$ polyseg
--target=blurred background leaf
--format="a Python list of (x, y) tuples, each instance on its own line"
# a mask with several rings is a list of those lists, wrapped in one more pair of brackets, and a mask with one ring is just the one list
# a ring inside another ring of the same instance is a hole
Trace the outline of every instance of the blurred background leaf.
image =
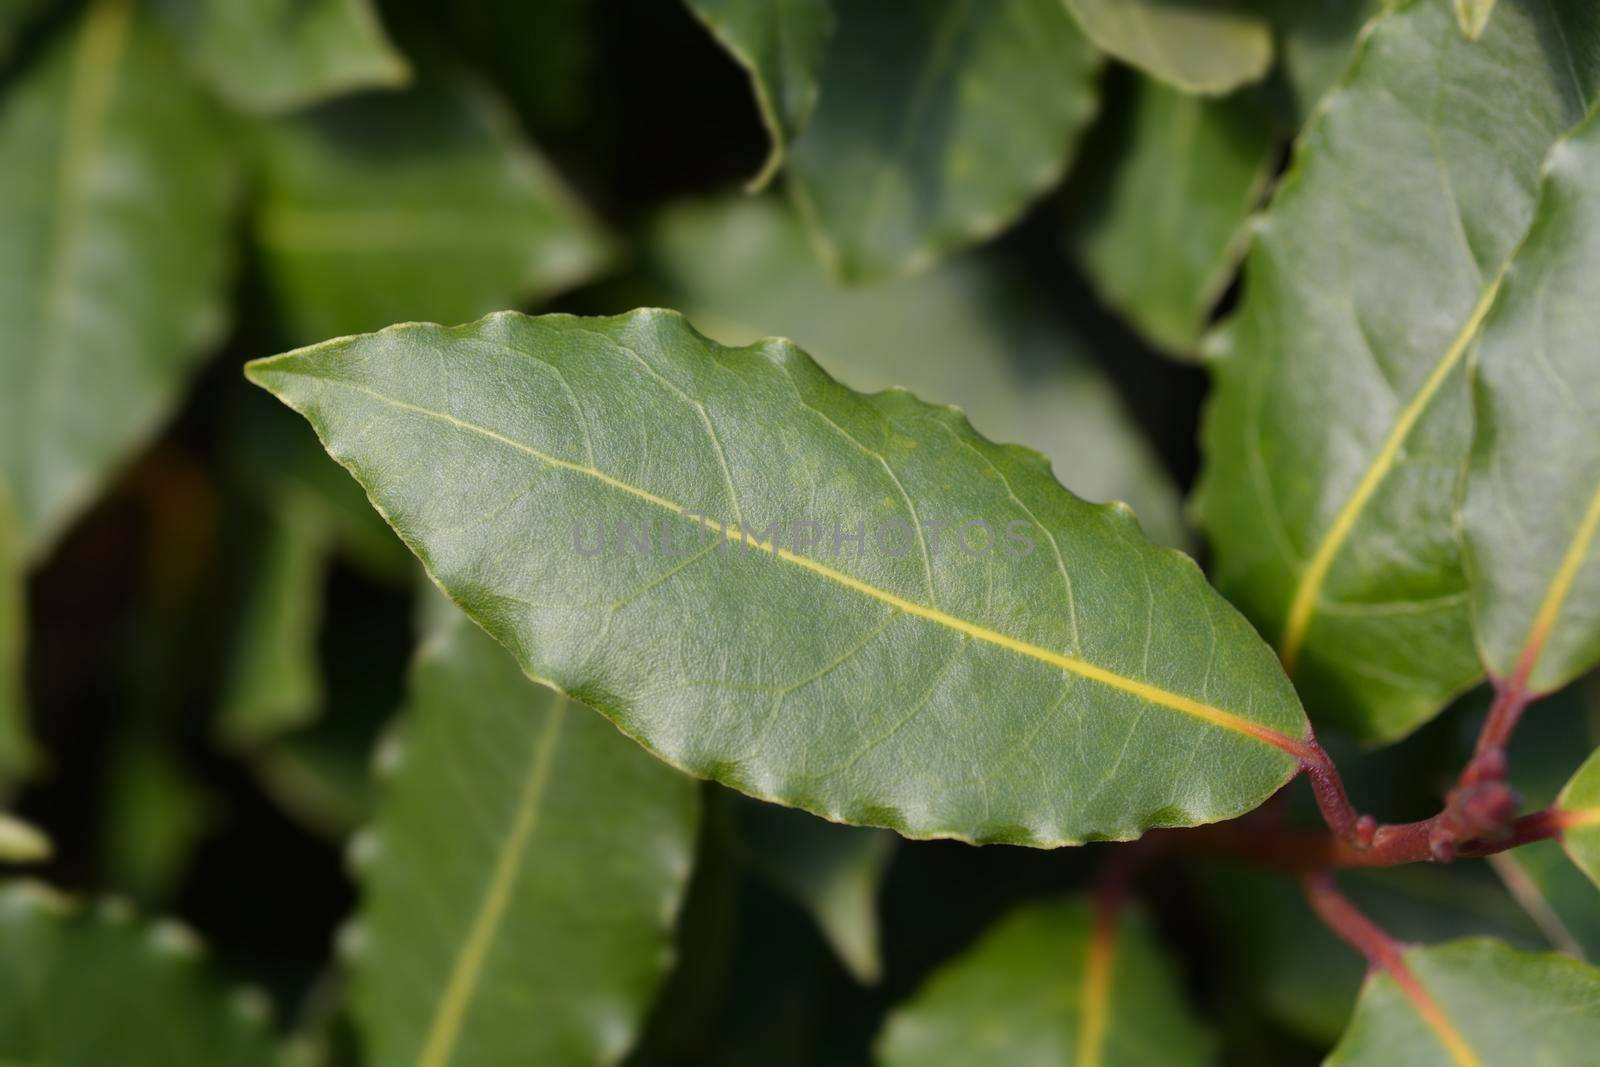
[(170, 921), (152, 924), (135, 921), (127, 906), (109, 900), (90, 908), (27, 882), (0, 887), (0, 935), (7, 949), (0, 957), (0, 1056), (17, 1063), (47, 1063), (55, 1067), (102, 1067), (110, 1061), (125, 1067), (170, 1067), (174, 1064), (205, 1064), (217, 1067), (269, 1067), (277, 1061), (260, 994), (229, 992), (200, 958), (204, 952), (192, 932)]
[(230, 0), (154, 0), (157, 7), (175, 33), (194, 68), (227, 103), (244, 111), (267, 112), (289, 110), (356, 89), (403, 86), (410, 78), (410, 66), (388, 41), (371, 0), (253, 0), (244, 4)]
[(252, 226), (276, 305), (294, 338), (305, 343), (406, 321), (464, 322), (490, 311), (548, 297), (592, 278), (611, 254), (601, 231), (488, 91), (459, 77), (424, 73), (413, 90), (348, 98), (295, 117), (265, 124), (258, 129), (261, 193)]
[(510, 654), (460, 615), (428, 637), (414, 670), (407, 717), (370, 836), (358, 839), (357, 856), (365, 893), (350, 946), (353, 1010), (370, 1054), (378, 1062), (583, 1064), (615, 1061), (630, 1047), (657, 984), (670, 964), (670, 929), (689, 878), (697, 805), (695, 784), (646, 755), (596, 713), (524, 678)]
[(1078, 138), (1099, 104), (1094, 80), (1099, 60), (1056, 0), (991, 0), (982, 4), (943, 0), (907, 5), (891, 0), (857, 0), (840, 8), (822, 72), (819, 104), (788, 154), (789, 189), (828, 266), (843, 279), (861, 281), (924, 269), (949, 252), (978, 242), (1004, 229), (1063, 176)]

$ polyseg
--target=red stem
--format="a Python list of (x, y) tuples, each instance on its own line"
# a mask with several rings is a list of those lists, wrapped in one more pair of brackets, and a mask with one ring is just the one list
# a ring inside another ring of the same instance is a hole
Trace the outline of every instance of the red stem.
[(1302, 879), (1302, 886), (1313, 911), (1333, 932), (1362, 955), (1372, 969), (1395, 974), (1406, 970), (1400, 945), (1354, 906), (1338, 889), (1330, 872), (1323, 871), (1305, 875)]
[(1453, 1062), (1464, 1067), (1482, 1062), (1462, 1033), (1407, 965), (1403, 955), (1404, 947), (1359, 911), (1337, 888), (1328, 871), (1305, 875), (1302, 884), (1311, 908), (1333, 932), (1362, 955), (1372, 971), (1386, 973), (1410, 1001), (1426, 1025), (1430, 1028)]
[[(1438, 818), (1413, 823), (1378, 826), (1369, 844), (1363, 845), (1322, 830), (1264, 828), (1239, 820), (1183, 832), (1177, 839), (1184, 847), (1208, 851), (1298, 875), (1339, 868), (1373, 868), (1442, 860), (1433, 847)], [(1496, 835), (1476, 838), (1460, 843), (1447, 859), (1457, 856), (1483, 856), (1505, 851), (1534, 841), (1557, 837), (1573, 818), (1572, 814), (1552, 809), (1517, 818)]]

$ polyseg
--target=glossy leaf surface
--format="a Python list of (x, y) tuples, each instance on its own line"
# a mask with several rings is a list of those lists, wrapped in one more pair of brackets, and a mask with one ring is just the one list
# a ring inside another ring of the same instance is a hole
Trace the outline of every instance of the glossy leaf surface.
[(1579, 1064), (1591, 1059), (1600, 1035), (1600, 970), (1554, 954), (1528, 954), (1488, 939), (1470, 939), (1406, 951), (1403, 958), (1431, 1006), (1425, 1007), (1386, 973), (1368, 980), (1346, 1034), (1325, 1063), (1329, 1067), (1483, 1067), (1529, 1064)]
[(547, 296), (592, 278), (609, 253), (599, 230), (549, 166), (520, 136), (497, 100), (475, 86), (426, 79), (405, 93), (371, 94), (333, 103), (264, 128), (260, 140), (264, 183), (255, 226), (269, 284), (294, 335), (305, 340), (369, 330), (397, 321), (426, 320), (457, 322)]
[(25, 883), (0, 887), (0, 1022), (0, 1062), (58, 1067), (171, 1067), (176, 1064), (205, 1064), (209, 1067), (269, 1067), (277, 1062), (259, 995), (229, 994), (201, 956), (194, 934), (172, 923), (145, 924), (134, 921), (125, 905), (108, 902), (93, 909), (81, 908), (36, 885)]
[(1166, 0), (1063, 0), (1087, 36), (1100, 49), (1185, 93), (1221, 94), (1262, 77), (1271, 65), (1273, 47), (1270, 30), (1264, 22), (1227, 5)]
[(1218, 585), (1278, 646), (1312, 712), (1368, 740), (1394, 740), (1429, 718), (1481, 674), (1472, 641), (1467, 582), (1453, 525), (1457, 480), (1472, 434), (1465, 360), (1508, 260), (1532, 219), (1543, 158), (1579, 119), (1600, 69), (1600, 17), (1591, 5), (1567, 2), (1507, 9), (1477, 43), (1463, 40), (1446, 0), (1417, 0), (1376, 20), (1348, 74), (1302, 135), (1293, 167), (1256, 234), (1246, 266), (1242, 307), (1215, 345), (1217, 387), (1207, 419), (1198, 510), (1212, 538)]
[(930, 0), (909, 6), (897, 0), (855, 0), (836, 9), (836, 26), (821, 76), (822, 90), (811, 120), (790, 149), (789, 188), (812, 227), (823, 258), (842, 278), (859, 281), (924, 268), (948, 252), (996, 234), (1059, 180), (1097, 103), (1095, 54), (1056, 0)]
[(882, 1067), (1005, 1064), (1020, 1067), (1129, 1067), (1158, 1063), (1181, 1067), (1214, 1063), (1215, 1043), (1186, 1006), (1177, 976), (1142, 915), (1129, 910), (1108, 925), (1100, 922), (1088, 901), (1073, 899), (1028, 905), (1001, 920), (968, 952), (941, 968), (909, 1001), (891, 1014), (877, 1043), (876, 1060)]
[(762, 189), (782, 165), (787, 146), (808, 122), (819, 96), (819, 81), (834, 20), (832, 0), (687, 0), (688, 5), (710, 32), (747, 72), (771, 146), (769, 156), (751, 183), (752, 189)]
[(527, 680), (504, 649), (460, 616), (426, 645), (414, 670), (410, 709), (362, 870), (364, 896), (351, 966), (353, 1007), (369, 1053), (376, 1062), (494, 1067), (615, 1062), (630, 1045), (671, 957), (670, 931), (690, 873), (697, 812), (696, 785), (646, 756), (597, 714)]
[(403, 86), (410, 78), (410, 66), (388, 41), (372, 0), (156, 0), (181, 40), (195, 69), (232, 106), (248, 111), (273, 112), (302, 107), (348, 91)]
[(502, 314), (457, 329), (413, 324), (251, 363), (250, 378), (305, 415), (444, 589), (518, 656), (525, 670), (596, 707), (674, 766), (834, 820), (891, 827), (911, 836), (1052, 845), (1226, 818), (1256, 806), (1293, 774), (1308, 724), (1274, 657), (1185, 556), (1148, 543), (1124, 505), (1089, 505), (1061, 489), (1038, 453), (989, 444), (957, 413), (893, 391), (862, 397), (837, 384), (792, 344), (779, 340), (724, 350), (672, 313), (646, 310), (604, 320)]
[(839, 284), (815, 261), (793, 216), (772, 200), (743, 198), (736, 201), (680, 206), (662, 217), (649, 242), (650, 300), (679, 308), (712, 338), (726, 345), (742, 345), (773, 335), (791, 338), (842, 383), (865, 392), (898, 385), (931, 402), (956, 403), (979, 431), (993, 439), (1014, 439), (1049, 456), (1057, 479), (1079, 496), (1092, 501), (1121, 500), (1132, 506), (1145, 532), (1162, 544), (1183, 548), (1188, 542), (1176, 487), (1116, 394), (1068, 328), (1045, 310), (1025, 279), (1005, 274), (988, 256), (961, 257), (919, 276), (859, 288)]
[(1091, 142), (1081, 192), (1071, 220), (1070, 243), (1101, 298), (1157, 346), (1174, 355), (1193, 356), (1211, 310), (1232, 278), (1246, 245), (1245, 223), (1266, 183), (1277, 154), (1277, 138), (1258, 103), (1241, 95), (1217, 101), (1188, 95), (1145, 77), (1132, 82), (1130, 96), (1111, 136)]
[(0, 479), (9, 485), (25, 562), (35, 562), (121, 463), (149, 436), (172, 409), (190, 373), (222, 330), (229, 271), (229, 217), (235, 184), (229, 146), (204, 98), (156, 32), (138, 20), (127, 0), (98, 0), (9, 91), (0, 112), (0, 167), (7, 189), (0, 202), (0, 324), (7, 338), (0, 356)]
[(1538, 694), (1559, 689), (1600, 662), (1600, 441), (1600, 361), (1595, 358), (1595, 337), (1600, 334), (1600, 120), (1591, 119), (1550, 155), (1537, 217), (1503, 281), (1474, 353), (1474, 436), (1461, 510), (1476, 635), (1490, 674)]

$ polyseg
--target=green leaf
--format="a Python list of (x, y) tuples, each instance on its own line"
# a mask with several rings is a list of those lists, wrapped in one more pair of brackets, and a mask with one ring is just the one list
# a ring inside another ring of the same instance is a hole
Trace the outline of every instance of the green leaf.
[(410, 67), (389, 41), (370, 0), (212, 0), (156, 0), (163, 15), (174, 28), (194, 69), (233, 107), (251, 112), (277, 112), (302, 107), (336, 95), (362, 89), (392, 88), (406, 84), (411, 76)]
[[(1313, 713), (1369, 741), (1395, 740), (1432, 716), (1482, 673), (1472, 643), (1468, 590), (1453, 521), (1458, 475), (1472, 433), (1465, 360), (1506, 264), (1533, 216), (1542, 160), (1561, 135), (1582, 117), (1583, 77), (1600, 76), (1600, 53), (1581, 46), (1600, 34), (1591, 5), (1568, 2), (1504, 11), (1478, 43), (1463, 41), (1445, 0), (1419, 0), (1375, 20), (1352, 67), (1303, 133), (1291, 172), (1256, 231), (1240, 309), (1215, 344), (1217, 386), (1203, 432), (1206, 457), (1196, 508), (1212, 539), (1217, 584), (1275, 642)], [(1563, 40), (1579, 42), (1573, 55), (1550, 57)]]
[(236, 184), (231, 150), (210, 108), (156, 33), (134, 18), (129, 0), (96, 0), (71, 32), (10, 88), (0, 112), (0, 170), (7, 178), (0, 204), (0, 327), (7, 340), (0, 358), (0, 481), (7, 483), (20, 527), (23, 561), (36, 562), (115, 468), (154, 431), (175, 404), (184, 382), (223, 328), (229, 273), (229, 218)]
[(1245, 225), (1272, 172), (1278, 145), (1269, 122), (1255, 101), (1239, 96), (1216, 101), (1193, 97), (1141, 76), (1134, 83), (1103, 144), (1090, 143), (1078, 202), (1071, 218), (1070, 241), (1097, 294), (1151, 342), (1172, 355), (1193, 356), (1214, 305), (1232, 280), (1246, 245)]
[(1369, 979), (1344, 1038), (1325, 1062), (1328, 1067), (1495, 1067), (1502, 1064), (1576, 1064), (1590, 1061), (1600, 1034), (1600, 970), (1558, 955), (1522, 953), (1490, 939), (1471, 939), (1406, 951), (1402, 959), (1417, 985), (1409, 991), (1387, 972)]
[(1596, 749), (1576, 773), (1557, 799), (1556, 808), (1565, 814), (1568, 820), (1561, 838), (1562, 845), (1573, 861), (1596, 885), (1600, 887), (1600, 749)]
[(900, 385), (924, 399), (960, 405), (978, 431), (994, 439), (1014, 439), (1047, 455), (1059, 480), (1086, 500), (1123, 500), (1132, 506), (1147, 533), (1163, 545), (1187, 546), (1177, 488), (1125, 410), (1113, 386), (1023, 278), (1010, 276), (987, 258), (961, 257), (924, 274), (867, 287), (841, 286), (816, 262), (793, 215), (769, 199), (740, 198), (677, 208), (661, 217), (647, 244), (649, 266), (655, 282), (648, 299), (679, 308), (723, 345), (744, 345), (771, 334), (792, 338), (841, 382), (864, 392)]
[(1287, 98), (1283, 103), (1287, 122), (1291, 131), (1299, 129), (1327, 90), (1333, 86), (1349, 65), (1361, 27), (1386, 4), (1383, 0), (1248, 0), (1247, 8), (1265, 18), (1274, 29)]
[(29, 728), (25, 679), (26, 611), (25, 567), (21, 552), (20, 535), (16, 529), (7, 502), (4, 483), (0, 481), (0, 797), (8, 792), (12, 784), (26, 775), (35, 764), (37, 756)]
[(908, 1002), (891, 1013), (877, 1044), (876, 1060), (882, 1067), (999, 1064), (1015, 1067), (1053, 1067), (1063, 1064), (1129, 1067), (1158, 1063), (1175, 1067), (1215, 1063), (1215, 1041), (1187, 1009), (1174, 968), (1156, 943), (1148, 922), (1136, 909), (1124, 909), (1112, 924), (1098, 918), (1088, 900), (1067, 899), (1028, 905), (1005, 917), (962, 957), (942, 967)]
[(856, 0), (841, 7), (821, 78), (823, 88), (812, 119), (790, 148), (789, 186), (829, 267), (846, 280), (862, 280), (923, 269), (948, 252), (988, 238), (1006, 227), (1060, 178), (1097, 103), (1097, 57), (1056, 0), (927, 0), (910, 6), (897, 0)]
[(853, 976), (864, 984), (876, 983), (882, 975), (877, 908), (878, 891), (893, 853), (895, 838), (888, 831), (836, 825), (794, 810), (746, 800), (739, 808), (740, 840), (754, 867), (814, 918), (824, 937)]
[(782, 166), (786, 147), (805, 126), (818, 102), (820, 77), (834, 20), (831, 0), (686, 0), (690, 9), (716, 39), (748, 73), (761, 117), (771, 143), (769, 155), (750, 185), (752, 192), (763, 188)]
[[(1333, 1044), (1347, 1024), (1362, 982), (1364, 964), (1313, 914), (1294, 882), (1271, 872), (1222, 865), (1206, 871), (1205, 890), (1215, 912), (1211, 933), (1248, 1000), (1273, 1020), (1317, 1043)], [(1482, 865), (1458, 864), (1450, 867), (1417, 865), (1387, 870), (1349, 872), (1340, 876), (1340, 886), (1372, 920), (1398, 938), (1411, 942), (1430, 942), (1472, 935), (1489, 935), (1531, 950), (1550, 947), (1541, 930)]]
[(696, 785), (649, 759), (591, 711), (526, 681), (506, 652), (464, 619), (432, 638), (415, 667), (409, 720), (374, 830), (352, 970), (353, 1010), (374, 1063), (448, 1064), (586, 1064), (615, 1061), (632, 1042), (670, 958), (671, 927), (688, 881), (697, 817)]
[(1600, 455), (1594, 429), (1600, 414), (1600, 366), (1594, 358), (1594, 339), (1600, 327), (1600, 308), (1594, 299), (1594, 277), (1600, 266), (1600, 118), (1592, 118), (1550, 155), (1537, 215), (1503, 282), (1475, 349), (1473, 384), (1475, 430), (1461, 508), (1463, 540), (1472, 588), (1473, 624), (1488, 673), (1535, 694), (1559, 689), (1600, 662)]
[(173, 1067), (178, 1064), (203, 1064), (207, 1067), (271, 1067), (276, 1061), (260, 994), (242, 992), (229, 997), (201, 958), (194, 934), (175, 923), (136, 924), (125, 906), (109, 901), (92, 909), (80, 907), (33, 883), (0, 887), (0, 1019), (0, 1062), (68, 1067)]
[(1264, 77), (1272, 62), (1272, 39), (1269, 27), (1261, 20), (1227, 6), (1181, 0), (1063, 0), (1089, 39), (1101, 50), (1186, 93), (1222, 94)]
[(703, 338), (675, 313), (647, 310), (607, 319), (501, 314), (458, 328), (411, 324), (250, 363), (248, 376), (304, 415), (450, 596), (517, 655), (526, 672), (597, 708), (673, 766), (838, 821), (891, 827), (909, 836), (1053, 845), (1227, 818), (1255, 807), (1294, 774), (1309, 726), (1274, 657), (1184, 555), (1149, 544), (1125, 505), (1088, 505), (1060, 488), (1039, 454), (984, 441), (955, 409), (932, 407), (899, 390), (862, 397), (837, 384), (792, 344), (778, 339), (729, 350)]
[(1495, 0), (1454, 0), (1456, 14), (1463, 34), (1470, 40), (1477, 40), (1483, 33), (1494, 10)]
[(608, 259), (609, 247), (599, 229), (545, 161), (518, 134), (513, 120), (489, 93), (461, 81), (424, 80), (406, 93), (363, 95), (264, 126), (260, 140), (262, 192), (255, 228), (269, 285), (292, 334), (306, 340), (373, 329), (395, 321), (430, 319), (460, 321), (526, 301), (538, 301), (592, 278)]
[(0, 864), (28, 864), (44, 862), (50, 859), (54, 851), (52, 842), (44, 832), (30, 823), (0, 810)]
[(218, 825), (218, 798), (200, 783), (175, 751), (150, 739), (135, 726), (126, 726), (112, 742), (105, 760), (103, 796), (99, 804), (97, 867), (105, 881), (144, 906), (167, 904), (183, 881), (200, 840)]
[(286, 496), (267, 518), (260, 531), (258, 554), (246, 574), (239, 622), (214, 728), (223, 746), (237, 750), (251, 749), (311, 722), (322, 709), (322, 687), (316, 641), (332, 538), (318, 510), (301, 498)]
[[(417, 578), (412, 557), (345, 472), (325, 454), (310, 427), (267, 397), (251, 392), (243, 394), (244, 401), (228, 413), (227, 464), (240, 492), (269, 510), (290, 515), (325, 532), (330, 546), (374, 582), (401, 587)], [(263, 520), (253, 514), (244, 520), (252, 524)]]

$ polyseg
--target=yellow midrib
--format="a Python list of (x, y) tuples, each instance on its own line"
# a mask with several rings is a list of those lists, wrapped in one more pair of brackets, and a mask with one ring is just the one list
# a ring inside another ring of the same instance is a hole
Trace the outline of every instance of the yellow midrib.
[(1278, 650), (1286, 669), (1292, 673), (1296, 665), (1323, 586), (1332, 565), (1365, 508), (1397, 461), (1406, 439), (1454, 368), (1460, 363), (1492, 305), (1501, 284), (1503, 272), (1487, 285), (1463, 327), (1412, 399), (1405, 405), (1379, 450), (1317, 546), (1297, 583)]
[(536, 825), (566, 707), (559, 702), (553, 706), (535, 744), (531, 768), (481, 904), (453, 966), (416, 1063), (417, 1067), (446, 1067), (452, 1055), (497, 928), (508, 905), (528, 840)]
[(1449, 1055), (1455, 1067), (1484, 1067), (1481, 1060), (1449, 1017), (1426, 989), (1418, 981), (1417, 988), (1423, 998), (1419, 1001), (1413, 996), (1413, 1005), (1424, 1022), (1434, 1033)]
[(1085, 969), (1080, 995), (1080, 1015), (1074, 1067), (1101, 1067), (1109, 1018), (1110, 990), (1116, 943), (1116, 919), (1114, 915), (1096, 914), (1085, 960)]
[(1519, 687), (1525, 685), (1570, 594), (1600, 528), (1600, 487), (1597, 487), (1539, 607), (1516, 668), (1516, 682)]
[[(1236, 714), (1110, 671), (1095, 664), (1026, 642), (891, 593), (810, 558), (760, 540), (742, 530), (702, 516), (674, 502), (610, 476), (595, 468), (549, 455), (485, 427), (404, 401), (344, 379), (321, 379), (368, 396), (384, 404), (435, 419), (498, 442), (558, 468), (579, 473), (680, 516), (688, 516), (720, 536), (764, 552), (911, 615), (941, 625), (972, 638), (1012, 651), (1134, 696), (1274, 747), (1298, 759), (1307, 755), (1306, 743)], [(270, 367), (272, 359), (253, 365), (252, 375)], [(274, 360), (305, 354), (303, 350)]]

